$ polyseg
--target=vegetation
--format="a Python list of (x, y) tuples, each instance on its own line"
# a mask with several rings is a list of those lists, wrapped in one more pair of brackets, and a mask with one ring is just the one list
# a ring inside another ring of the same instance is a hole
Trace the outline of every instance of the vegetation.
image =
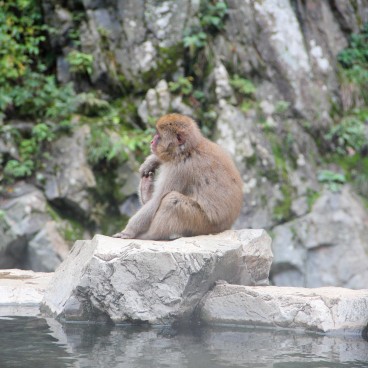
[(84, 53), (74, 50), (75, 51), (71, 51), (68, 55), (67, 58), (68, 64), (69, 62), (71, 72), (76, 73), (82, 74), (85, 73), (91, 76), (92, 72), (93, 60), (93, 56), (88, 54)]
[[(368, 23), (363, 26), (360, 33), (352, 34), (350, 38), (349, 46), (338, 54), (338, 61), (341, 67), (340, 71), (342, 87), (343, 90), (348, 91), (348, 96), (343, 96), (343, 102), (345, 110), (341, 116), (335, 116), (335, 124), (324, 136), (329, 148), (326, 157), (327, 163), (337, 164), (342, 169), (343, 173), (337, 173), (326, 170), (320, 172), (318, 176), (319, 181), (327, 185), (327, 187), (334, 191), (340, 190), (341, 185), (347, 182), (351, 183), (360, 194), (368, 199), (368, 160), (367, 153), (368, 145), (365, 126), (368, 120), (368, 110), (366, 107), (368, 100)], [(344, 103), (344, 98), (349, 101)]]
[(346, 183), (346, 179), (345, 175), (341, 173), (337, 173), (329, 170), (321, 170), (318, 174), (317, 178), (320, 183), (326, 184), (329, 190), (335, 192), (339, 191), (342, 185)]
[(194, 56), (197, 50), (203, 48), (207, 44), (208, 40), (208, 34), (213, 34), (224, 28), (224, 22), (227, 12), (227, 4), (223, 1), (217, 1), (203, 0), (201, 4), (199, 15), (199, 24), (187, 29), (184, 34), (184, 40), (183, 38), (184, 47), (189, 49), (191, 56)]
[(236, 91), (243, 96), (250, 98), (254, 97), (254, 95), (256, 91), (256, 89), (253, 83), (249, 80), (241, 77), (236, 74), (230, 79), (230, 84), (235, 90)]
[(169, 82), (169, 87), (171, 92), (175, 93), (179, 93), (185, 96), (186, 96), (190, 95), (193, 91), (193, 87), (192, 83), (193, 79), (192, 77), (179, 77), (177, 81), (175, 82)]
[(349, 116), (342, 119), (340, 123), (332, 127), (329, 132), (324, 136), (330, 143), (332, 151), (342, 155), (350, 152), (359, 152), (367, 142), (366, 141), (363, 122), (359, 120), (356, 116)]
[[(38, 0), (16, 0), (12, 2), (0, 1), (0, 42), (2, 46), (0, 50), (0, 138), (14, 146), (16, 153), (0, 155), (0, 172), (3, 168), (3, 175), (0, 179), (6, 182), (19, 178), (31, 176), (41, 167), (44, 158), (47, 158), (47, 147), (50, 142), (72, 129), (71, 118), (76, 113), (84, 115), (77, 120), (91, 124), (92, 135), (90, 141), (90, 161), (97, 165), (99, 160), (109, 165), (113, 163), (115, 158), (119, 157), (119, 161), (127, 159), (128, 151), (137, 152), (138, 155), (147, 150), (143, 145), (147, 144), (149, 132), (145, 132), (130, 125), (128, 121), (121, 118), (121, 109), (101, 98), (98, 92), (83, 92), (77, 95), (72, 84), (59, 85), (54, 74), (56, 60), (49, 55), (47, 37), (53, 31), (43, 23), (42, 13)], [(67, 57), (71, 72), (80, 75), (91, 75), (93, 71), (93, 56), (73, 49)], [(106, 141), (106, 129), (122, 134), (121, 140), (112, 144)], [(22, 129), (7, 122), (11, 119), (25, 119), (30, 128)], [(68, 34), (75, 48), (80, 47), (79, 34), (75, 29)], [(76, 12), (74, 21), (79, 24), (81, 16)], [(100, 117), (98, 124), (96, 121), (96, 117)], [(103, 133), (98, 133), (101, 128)], [(122, 150), (123, 145), (127, 150)]]
[(351, 35), (349, 46), (338, 55), (338, 60), (343, 69), (343, 77), (348, 81), (357, 85), (359, 88), (365, 103), (368, 103), (368, 23), (366, 23), (360, 33)]

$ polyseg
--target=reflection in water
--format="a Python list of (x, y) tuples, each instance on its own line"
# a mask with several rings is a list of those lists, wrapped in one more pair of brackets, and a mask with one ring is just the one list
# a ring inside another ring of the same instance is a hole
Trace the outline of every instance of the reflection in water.
[(202, 327), (176, 331), (168, 328), (152, 329), (141, 327), (89, 325), (74, 324), (62, 325), (52, 319), (23, 317), (0, 318), (0, 368), (23, 367), (31, 368), (48, 367), (89, 367), (113, 367), (121, 368), (134, 367), (191, 367), (195, 368), (240, 367), (256, 368), (261, 367), (295, 368), (302, 367), (368, 367), (368, 343), (360, 337), (333, 337), (302, 334), (286, 331), (276, 331), (253, 329), (206, 328)]

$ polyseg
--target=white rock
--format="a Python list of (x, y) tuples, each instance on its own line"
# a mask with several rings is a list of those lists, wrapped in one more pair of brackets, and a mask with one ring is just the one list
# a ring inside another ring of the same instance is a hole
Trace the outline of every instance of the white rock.
[(217, 62), (217, 64), (214, 70), (215, 84), (216, 84), (215, 91), (218, 100), (223, 99), (234, 97), (234, 94), (232, 89), (230, 85), (228, 72), (227, 71), (225, 67), (221, 62)]
[(212, 324), (219, 324), (223, 323), (240, 325), (279, 327), (277, 328), (295, 328), (309, 331), (326, 332), (338, 332), (361, 333), (368, 320), (368, 289), (355, 290), (333, 287), (318, 288), (314, 289), (287, 287), (258, 287), (235, 285), (219, 284), (205, 297), (200, 313), (202, 319), (206, 322)]
[(45, 294), (44, 303), (52, 314), (67, 320), (83, 320), (110, 319), (116, 323), (127, 322), (147, 322), (153, 324), (167, 324), (183, 318), (189, 318), (200, 300), (216, 281), (221, 280), (249, 285), (264, 285), (268, 283), (268, 274), (272, 259), (271, 240), (264, 230), (241, 230), (237, 231), (227, 231), (221, 234), (178, 239), (170, 242), (161, 241), (125, 240), (96, 235), (92, 241), (77, 241), (68, 257), (57, 270), (48, 290)]
[(17, 269), (7, 269), (5, 270), (0, 270), (0, 307), (12, 305), (13, 306), (38, 306), (42, 300), (46, 288), (51, 280), (53, 273), (45, 273), (21, 270)]

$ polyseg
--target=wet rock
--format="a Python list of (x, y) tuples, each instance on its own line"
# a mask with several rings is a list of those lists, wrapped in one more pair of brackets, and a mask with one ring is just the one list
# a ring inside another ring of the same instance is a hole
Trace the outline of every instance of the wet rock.
[(38, 307), (41, 302), (44, 295), (44, 292), (52, 277), (52, 273), (46, 273), (27, 271), (16, 269), (6, 269), (4, 270), (0, 270), (0, 307), (11, 305), (12, 307), (21, 306), (36, 306)]
[(319, 332), (330, 332), (361, 333), (367, 322), (368, 316), (367, 302), (368, 290), (352, 290), (334, 287), (313, 289), (284, 287), (257, 287), (221, 284), (216, 286), (205, 298), (200, 313), (202, 320), (210, 324), (232, 323), (236, 325), (259, 326), (300, 329)]
[(272, 255), (270, 248), (270, 238), (264, 230), (241, 230), (239, 231), (227, 231), (218, 235), (183, 238), (168, 242), (117, 239), (96, 235), (92, 241), (80, 241), (76, 242), (69, 256), (58, 269), (49, 288), (45, 294), (44, 305), (50, 313), (68, 320), (111, 320), (116, 323), (127, 322), (147, 322), (151, 324), (167, 324), (181, 319), (190, 318), (198, 302), (217, 280), (246, 284), (267, 284)]
[(81, 214), (88, 215), (91, 211), (92, 207), (90, 195), (88, 190), (96, 186), (95, 177), (87, 161), (85, 148), (88, 135), (90, 131), (88, 126), (82, 126), (76, 130), (72, 136), (64, 136), (55, 141), (51, 150), (51, 157), (47, 163), (47, 166), (43, 174), (45, 178), (44, 185), (45, 194), (48, 200), (64, 205)]
[(366, 288), (368, 284), (368, 214), (358, 197), (351, 192), (350, 188), (346, 186), (340, 192), (334, 193), (326, 190), (315, 203), (310, 213), (300, 218), (275, 227), (273, 231), (273, 243), (274, 259), (272, 267), (272, 279), (275, 284), (281, 286), (302, 286), (309, 287), (332, 286), (341, 286), (355, 289)]

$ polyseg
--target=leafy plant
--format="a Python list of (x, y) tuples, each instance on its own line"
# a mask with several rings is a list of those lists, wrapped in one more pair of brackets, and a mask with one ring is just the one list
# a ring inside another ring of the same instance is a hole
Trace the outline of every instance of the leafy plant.
[(41, 10), (36, 0), (15, 0), (13, 1), (0, 1), (0, 42), (1, 46), (0, 51), (0, 85), (6, 84), (10, 81), (22, 77), (37, 58), (40, 52), (40, 44), (46, 40), (44, 35), (45, 27), (41, 22)]
[(39, 157), (42, 152), (43, 142), (49, 142), (54, 139), (55, 135), (51, 128), (46, 123), (39, 123), (32, 128), (31, 137), (27, 139), (25, 139), (14, 129), (13, 134), (18, 142), (18, 151), (19, 157), (16, 161), (15, 159), (8, 160), (4, 168), (4, 173), (9, 179), (25, 177), (31, 176), (38, 167)]
[(21, 161), (13, 160), (9, 160), (5, 166), (4, 170), (4, 174), (9, 177), (12, 178), (19, 178), (26, 177), (32, 175), (34, 169), (34, 165), (32, 161), (30, 160)]
[(349, 43), (349, 47), (340, 52), (338, 56), (338, 60), (344, 68), (351, 68), (355, 65), (359, 65), (364, 66), (368, 63), (368, 22), (363, 27), (360, 34), (352, 34)]
[(337, 125), (331, 128), (329, 132), (325, 135), (325, 139), (331, 142), (332, 148), (336, 153), (340, 154), (344, 154), (348, 152), (349, 148), (355, 151), (359, 151), (366, 143), (364, 125), (358, 118), (353, 116), (350, 116), (345, 118)]
[(235, 74), (230, 80), (230, 84), (237, 92), (246, 97), (253, 97), (255, 92), (256, 92), (256, 89), (253, 83), (249, 80), (245, 78), (243, 78)]
[(121, 164), (129, 158), (129, 154), (134, 153), (139, 156), (139, 155), (146, 156), (149, 152), (150, 142), (152, 135), (150, 130), (144, 131), (137, 129), (123, 130), (117, 133), (107, 129), (103, 129), (94, 127), (91, 132), (91, 135), (87, 143), (87, 153), (89, 162), (93, 165), (96, 166), (102, 163), (109, 165)]
[(228, 9), (226, 3), (222, 1), (216, 1), (213, 5), (207, 1), (202, 3), (202, 11), (200, 17), (200, 21), (202, 28), (207, 29), (212, 27), (218, 31), (224, 27), (224, 20), (227, 14)]
[(175, 93), (179, 93), (186, 96), (190, 95), (193, 91), (193, 87), (192, 83), (193, 79), (192, 77), (179, 77), (177, 81), (175, 82), (169, 82), (169, 87), (170, 91)]
[(342, 185), (346, 183), (346, 178), (344, 174), (338, 173), (328, 170), (321, 170), (318, 174), (317, 178), (320, 183), (326, 184), (329, 189), (334, 192), (335, 192), (339, 191)]
[(27, 71), (23, 83), (18, 86), (14, 86), (12, 90), (9, 94), (12, 100), (14, 106), (18, 108), (18, 114), (22, 116), (41, 118), (48, 118), (56, 120), (60, 120), (65, 118), (75, 111), (76, 106), (75, 101), (75, 93), (71, 84), (60, 87), (58, 87), (54, 75), (46, 76), (36, 72)]
[(75, 51), (71, 51), (68, 55), (67, 58), (68, 64), (69, 62), (71, 72), (81, 74), (86, 73), (91, 76), (93, 69), (92, 70), (93, 64), (93, 55), (88, 54), (74, 50)]
[(344, 78), (358, 86), (359, 86), (361, 95), (366, 103), (368, 102), (368, 22), (363, 27), (360, 33), (351, 35), (349, 46), (338, 54), (338, 60), (343, 69)]
[(216, 0), (212, 1), (206, 0), (202, 0), (199, 15), (199, 20), (200, 24), (185, 30), (183, 39), (184, 47), (189, 49), (190, 54), (193, 57), (196, 51), (202, 48), (207, 44), (208, 34), (213, 34), (221, 30), (224, 26), (224, 21), (227, 14), (227, 5), (224, 1)]
[(82, 93), (78, 94), (77, 99), (77, 106), (79, 112), (85, 115), (90, 116), (99, 116), (109, 111), (111, 107), (108, 102), (99, 98), (92, 92)]
[(277, 114), (281, 114), (285, 112), (289, 109), (290, 105), (290, 102), (282, 100), (278, 101), (277, 100), (275, 107), (275, 111)]
[(184, 47), (189, 49), (189, 51), (192, 56), (194, 55), (196, 50), (199, 49), (203, 48), (206, 44), (207, 40), (207, 36), (205, 32), (203, 32), (200, 28), (197, 32), (193, 29), (190, 29), (185, 31), (183, 41)]

